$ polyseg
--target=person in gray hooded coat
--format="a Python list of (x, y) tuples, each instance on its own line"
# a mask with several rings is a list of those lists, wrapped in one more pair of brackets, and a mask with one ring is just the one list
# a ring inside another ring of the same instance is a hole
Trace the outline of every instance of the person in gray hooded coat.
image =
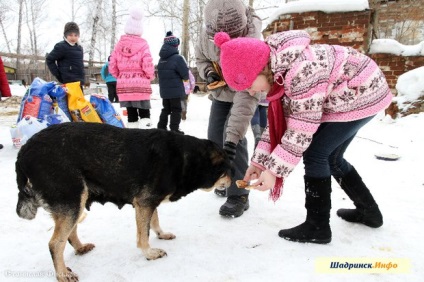
[(239, 217), (249, 208), (248, 191), (244, 189), (238, 189), (234, 180), (242, 179), (248, 166), (248, 157), (247, 142), (245, 135), (250, 125), (250, 122), (258, 104), (259, 94), (253, 97), (248, 95), (246, 91), (236, 91), (225, 85), (217, 88), (212, 89), (215, 84), (222, 85), (223, 78), (220, 74), (219, 50), (212, 41), (216, 32), (225, 31), (233, 38), (240, 37), (247, 37), (260, 38), (262, 22), (252, 8), (248, 7), (240, 0), (227, 1), (223, 0), (209, 0), (204, 9), (204, 20), (205, 24), (195, 48), (196, 64), (201, 77), (206, 80), (213, 97), (208, 126), (208, 139), (224, 147), (233, 163), (233, 177), (232, 185), (226, 190), (215, 189), (215, 194), (228, 197), (225, 204), (221, 206), (219, 213), (223, 216), (234, 217)]

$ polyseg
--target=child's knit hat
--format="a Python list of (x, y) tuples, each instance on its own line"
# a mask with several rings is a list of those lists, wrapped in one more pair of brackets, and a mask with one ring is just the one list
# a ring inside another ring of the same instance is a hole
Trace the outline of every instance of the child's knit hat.
[(127, 34), (132, 35), (136, 35), (141, 36), (143, 32), (143, 25), (142, 21), (143, 17), (143, 14), (141, 9), (136, 7), (132, 7), (129, 11), (129, 17), (124, 28), (124, 32)]
[(229, 34), (231, 38), (239, 37), (246, 28), (247, 24), (247, 14), (246, 16), (247, 6), (240, 0), (209, 0), (206, 4), (204, 11), (204, 17), (206, 29), (206, 32), (211, 39), (218, 32), (225, 32)]
[(65, 37), (72, 33), (76, 33), (79, 37), (80, 33), (79, 26), (74, 22), (68, 22), (65, 24), (64, 31), (64, 35)]
[(173, 35), (172, 31), (168, 31), (166, 34), (166, 37), (164, 39), (164, 44), (166, 44), (170, 45), (177, 48), (180, 43), (180, 39), (174, 36)]
[(238, 91), (244, 90), (250, 87), (258, 75), (266, 66), (270, 58), (270, 47), (264, 42), (255, 38), (241, 38), (230, 39), (230, 36), (224, 32), (220, 32), (215, 35), (214, 39), (215, 45), (221, 48), (220, 57), (220, 62), (224, 78), (227, 84), (232, 88)]

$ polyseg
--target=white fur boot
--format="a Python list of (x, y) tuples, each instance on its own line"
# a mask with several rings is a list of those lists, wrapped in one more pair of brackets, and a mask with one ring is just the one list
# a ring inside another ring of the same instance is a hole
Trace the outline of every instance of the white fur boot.
[(135, 122), (128, 122), (127, 124), (127, 128), (137, 128), (138, 130), (139, 126), (139, 122), (137, 121)]
[(140, 120), (140, 129), (151, 129), (152, 127), (151, 120), (148, 118), (144, 118)]

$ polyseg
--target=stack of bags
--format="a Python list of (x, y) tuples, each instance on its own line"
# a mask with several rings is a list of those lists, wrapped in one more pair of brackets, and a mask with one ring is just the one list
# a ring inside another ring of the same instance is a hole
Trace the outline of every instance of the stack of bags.
[(66, 122), (92, 122), (105, 123), (124, 128), (124, 124), (120, 116), (106, 97), (102, 95), (91, 95), (90, 101), (87, 101), (80, 86), (80, 82), (75, 82), (59, 85), (54, 82), (46, 82), (39, 78), (35, 78), (23, 98), (21, 104), (17, 122), (10, 130), (14, 147), (19, 149), (33, 135), (43, 129), (54, 124)]

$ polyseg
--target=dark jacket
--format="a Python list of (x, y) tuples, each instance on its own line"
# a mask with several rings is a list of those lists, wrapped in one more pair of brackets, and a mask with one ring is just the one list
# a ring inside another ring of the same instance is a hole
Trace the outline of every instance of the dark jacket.
[(159, 79), (160, 95), (162, 99), (183, 98), (186, 96), (185, 91), (183, 83), (183, 80), (188, 80), (189, 78), (188, 66), (185, 60), (178, 52), (177, 48), (164, 43), (159, 53), (160, 59), (158, 65), (158, 75)]
[(81, 86), (84, 85), (85, 77), (83, 59), (83, 49), (81, 45), (77, 44), (73, 46), (64, 40), (60, 42), (55, 45), (53, 50), (49, 53), (46, 59), (46, 63), (50, 71), (56, 78), (59, 82), (64, 83), (74, 82), (79, 81), (81, 82)]

